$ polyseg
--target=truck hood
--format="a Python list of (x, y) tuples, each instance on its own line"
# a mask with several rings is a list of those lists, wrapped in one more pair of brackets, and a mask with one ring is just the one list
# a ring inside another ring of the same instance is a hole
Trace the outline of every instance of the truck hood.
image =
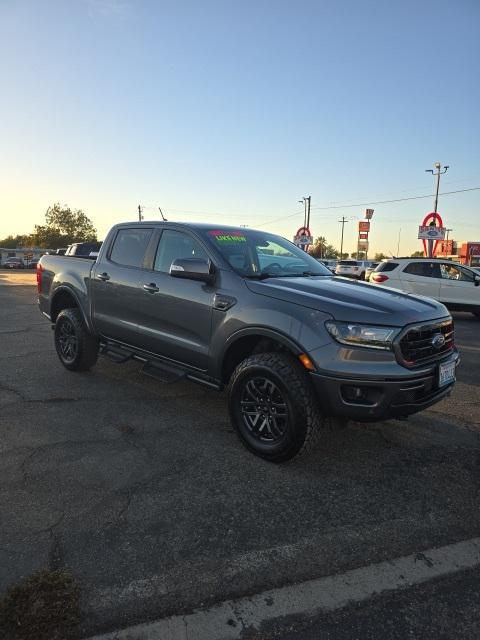
[(411, 323), (426, 321), (448, 316), (449, 312), (442, 304), (432, 299), (402, 292), (398, 290), (339, 277), (311, 276), (313, 277), (277, 278), (270, 278), (262, 281), (246, 280), (247, 287), (254, 293), (310, 308), (329, 314), (336, 320), (401, 327)]

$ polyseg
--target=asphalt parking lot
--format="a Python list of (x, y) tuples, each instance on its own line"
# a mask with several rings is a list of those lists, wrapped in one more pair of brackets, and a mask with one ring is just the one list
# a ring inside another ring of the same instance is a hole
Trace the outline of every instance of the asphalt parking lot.
[[(70, 373), (60, 365), (55, 353), (51, 328), (36, 308), (34, 274), (0, 274), (0, 449), (2, 476), (0, 491), (0, 592), (38, 568), (69, 568), (82, 586), (82, 636), (189, 611), (221, 601), (338, 573), (480, 536), (480, 398), (479, 389), (480, 321), (469, 314), (455, 314), (457, 343), (463, 356), (453, 396), (410, 420), (360, 425), (326, 431), (318, 449), (307, 458), (275, 466), (251, 455), (241, 446), (229, 424), (223, 395), (183, 381), (167, 386), (142, 375), (140, 363), (115, 364), (102, 358), (89, 374)], [(305, 638), (426, 637), (435, 621), (427, 602), (443, 602), (445, 618), (458, 638), (479, 637), (479, 594), (468, 571), (422, 589), (404, 591), (394, 600), (376, 600), (360, 609), (343, 610), (336, 618), (310, 620), (302, 630), (265, 631), (265, 637)], [(469, 623), (461, 627), (455, 621), (467, 608), (452, 605), (455, 596), (469, 603)], [(384, 626), (381, 636), (371, 626), (370, 610)], [(388, 635), (400, 629), (404, 636)], [(412, 601), (418, 605), (412, 618)]]

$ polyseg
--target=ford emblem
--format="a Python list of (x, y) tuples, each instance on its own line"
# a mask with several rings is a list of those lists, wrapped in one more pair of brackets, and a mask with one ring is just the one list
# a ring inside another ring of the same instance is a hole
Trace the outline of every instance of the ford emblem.
[(445, 342), (445, 338), (443, 334), (437, 333), (432, 339), (431, 343), (433, 347), (434, 348), (438, 350), (439, 349), (444, 346)]

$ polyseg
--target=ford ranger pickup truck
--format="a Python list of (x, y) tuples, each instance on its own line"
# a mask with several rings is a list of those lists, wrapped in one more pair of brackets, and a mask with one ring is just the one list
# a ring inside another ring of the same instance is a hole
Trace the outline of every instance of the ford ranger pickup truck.
[(453, 388), (459, 356), (455, 347), (453, 321), (445, 306), (431, 299), (333, 275), (326, 267), (282, 237), (248, 228), (217, 225), (144, 221), (114, 225), (102, 245), (97, 260), (44, 255), (37, 266), (39, 308), (53, 325), (56, 351), (62, 364), (71, 371), (90, 370), (101, 353), (118, 362), (134, 359), (142, 362), (145, 372), (167, 382), (185, 378), (219, 390), (227, 387), (229, 414), (237, 434), (248, 449), (267, 460), (281, 462), (309, 450), (331, 417), (368, 421), (407, 417), (443, 399)]

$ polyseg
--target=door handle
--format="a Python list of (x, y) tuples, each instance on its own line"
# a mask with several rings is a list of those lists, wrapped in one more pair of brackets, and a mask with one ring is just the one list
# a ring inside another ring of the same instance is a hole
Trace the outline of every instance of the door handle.
[(155, 283), (152, 283), (148, 284), (144, 284), (143, 287), (144, 290), (150, 293), (155, 293), (159, 291), (159, 287), (157, 287)]
[(104, 273), (99, 274), (96, 276), (98, 280), (105, 281), (103, 282), (110, 280), (110, 276), (106, 272), (102, 272)]

